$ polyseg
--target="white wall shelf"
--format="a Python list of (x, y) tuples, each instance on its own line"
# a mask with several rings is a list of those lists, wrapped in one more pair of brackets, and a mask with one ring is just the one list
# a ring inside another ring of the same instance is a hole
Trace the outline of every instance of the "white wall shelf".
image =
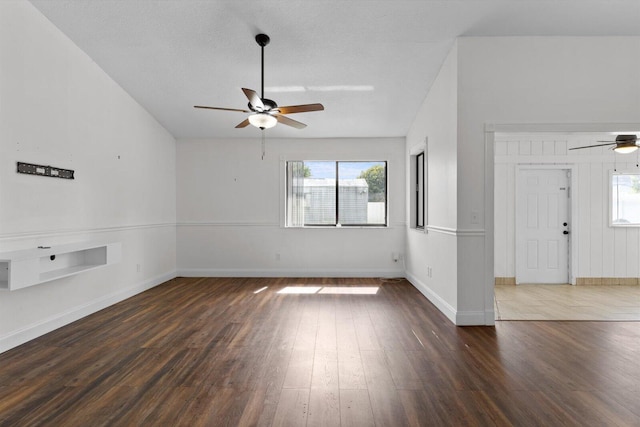
[(100, 243), (85, 242), (80, 243), (0, 253), (0, 290), (15, 290), (66, 277), (108, 265), (120, 262), (121, 258), (121, 243)]

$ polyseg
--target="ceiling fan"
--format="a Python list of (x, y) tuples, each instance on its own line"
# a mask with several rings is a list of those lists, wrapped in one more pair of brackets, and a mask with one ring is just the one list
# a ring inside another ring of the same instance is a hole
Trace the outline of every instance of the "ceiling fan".
[(242, 90), (249, 101), (248, 105), (248, 109), (239, 109), (204, 106), (194, 106), (194, 108), (251, 113), (248, 117), (236, 126), (236, 128), (244, 128), (250, 124), (263, 130), (274, 127), (278, 123), (300, 129), (305, 128), (306, 124), (300, 122), (287, 117), (286, 114), (317, 111), (325, 110), (323, 105), (319, 103), (279, 107), (274, 100), (264, 98), (264, 47), (269, 44), (270, 40), (269, 36), (265, 34), (258, 34), (255, 38), (256, 42), (261, 48), (261, 97), (253, 90), (242, 87)]
[(626, 154), (634, 152), (638, 149), (638, 137), (635, 135), (628, 134), (626, 135), (617, 135), (614, 141), (597, 141), (603, 144), (598, 144), (586, 146), (571, 148), (568, 150), (573, 150), (589, 148), (605, 146), (616, 146), (612, 148), (616, 153)]

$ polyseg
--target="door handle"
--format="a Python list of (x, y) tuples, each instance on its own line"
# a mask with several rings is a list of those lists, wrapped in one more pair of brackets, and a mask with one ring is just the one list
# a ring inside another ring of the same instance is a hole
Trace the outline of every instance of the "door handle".
[(568, 235), (569, 233), (569, 231), (565, 230), (563, 232), (564, 235)]

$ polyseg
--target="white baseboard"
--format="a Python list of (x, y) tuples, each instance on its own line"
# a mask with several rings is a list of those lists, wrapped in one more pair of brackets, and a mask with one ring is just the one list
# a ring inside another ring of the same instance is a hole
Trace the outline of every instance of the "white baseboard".
[(178, 277), (336, 277), (383, 277), (387, 278), (396, 277), (405, 277), (404, 270), (374, 270), (370, 269), (362, 270), (353, 270), (349, 269), (341, 270), (303, 270), (285, 269), (273, 270), (267, 269), (263, 270), (259, 269), (185, 269), (178, 269), (177, 274)]
[(485, 320), (486, 316), (484, 311), (471, 311), (469, 312), (457, 312), (456, 317), (456, 322), (455, 322), (457, 326), (483, 326), (487, 324)]
[(416, 277), (409, 272), (404, 273), (408, 281), (415, 287), (430, 301), (453, 323), (457, 326), (483, 326), (495, 324), (495, 317), (493, 311), (472, 311), (464, 312), (458, 311), (422, 282)]
[(408, 281), (426, 297), (431, 302), (453, 323), (457, 325), (458, 312), (448, 303), (411, 273), (407, 271), (405, 275)]
[(22, 328), (0, 337), (0, 353), (4, 352), (52, 331), (89, 315), (161, 284), (176, 277), (176, 271), (171, 271), (128, 288), (99, 298), (86, 303)]

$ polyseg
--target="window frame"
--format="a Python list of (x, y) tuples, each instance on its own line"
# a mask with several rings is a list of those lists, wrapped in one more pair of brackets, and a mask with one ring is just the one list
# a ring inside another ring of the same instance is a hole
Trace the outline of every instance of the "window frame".
[[(411, 230), (422, 233), (427, 233), (429, 228), (428, 221), (428, 161), (429, 157), (428, 150), (428, 137), (425, 137), (423, 142), (417, 144), (409, 149), (407, 160), (408, 170), (407, 184), (408, 186), (406, 193), (409, 200), (408, 213), (408, 222), (407, 227)], [(422, 163), (422, 203), (420, 207), (419, 203), (419, 172), (418, 163), (421, 157)], [(422, 225), (418, 218), (420, 210), (422, 206)]]
[[(614, 177), (619, 176), (630, 175), (637, 176), (640, 180), (640, 171), (636, 170), (621, 170), (623, 171), (610, 170), (608, 183), (609, 193), (609, 201), (608, 205), (609, 217), (609, 226), (617, 228), (640, 228), (640, 222), (618, 223), (614, 221), (614, 208), (620, 204), (614, 206), (614, 197), (618, 186), (614, 187)], [(620, 200), (617, 197), (616, 200)]]
[[(389, 207), (388, 203), (389, 197), (389, 173), (388, 169), (389, 165), (389, 160), (287, 160), (284, 162), (285, 174), (285, 216), (284, 223), (286, 228), (385, 228), (389, 227)], [(340, 177), (339, 173), (340, 163), (382, 163), (384, 166), (385, 177), (384, 206), (384, 223), (344, 223), (340, 222)], [(290, 169), (290, 164), (300, 162), (304, 165), (306, 162), (320, 162), (335, 163), (335, 223), (305, 223), (301, 225), (296, 225), (292, 223), (293, 209), (291, 205), (292, 193), (292, 175)]]
[(415, 189), (416, 211), (415, 210), (416, 219), (415, 228), (419, 230), (424, 230), (426, 225), (425, 220), (426, 216), (425, 211), (426, 202), (425, 204), (425, 152), (423, 151), (415, 155), (416, 181)]

